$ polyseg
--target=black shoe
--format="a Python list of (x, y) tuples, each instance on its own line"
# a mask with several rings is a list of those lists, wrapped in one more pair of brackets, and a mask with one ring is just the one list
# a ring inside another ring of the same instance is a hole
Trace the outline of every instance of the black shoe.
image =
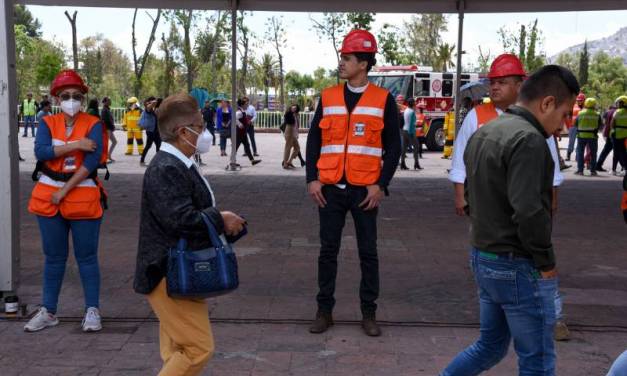
[(563, 164), (560, 168), (561, 171), (568, 169), (572, 167), (571, 165)]
[(300, 160), (301, 167), (305, 167), (306, 166), (306, 162), (303, 158), (302, 160)]
[(252, 160), (251, 163), (253, 166), (258, 164), (262, 162), (261, 160)]
[(591, 171), (591, 176), (598, 176), (598, 175), (597, 171)]
[(318, 334), (323, 333), (329, 329), (330, 327), (334, 325), (332, 314), (319, 311), (316, 314), (316, 318), (311, 325), (309, 329), (310, 333)]
[(573, 174), (582, 176), (584, 175), (583, 171), (577, 171)]
[(607, 170), (602, 167), (596, 167), (596, 169), (595, 170), (599, 172), (607, 172)]
[(403, 170), (407, 170), (409, 169), (404, 162), (402, 164), (401, 162), (400, 169)]
[(361, 324), (362, 328), (363, 329), (365, 334), (372, 337), (377, 337), (381, 335), (381, 330), (376, 321), (375, 317), (373, 316), (365, 316), (362, 320)]
[(414, 165), (414, 170), (420, 170), (424, 169), (419, 165), (420, 164), (416, 162)]
[(255, 153), (254, 151), (253, 156), (258, 157), (259, 155), (256, 151)]

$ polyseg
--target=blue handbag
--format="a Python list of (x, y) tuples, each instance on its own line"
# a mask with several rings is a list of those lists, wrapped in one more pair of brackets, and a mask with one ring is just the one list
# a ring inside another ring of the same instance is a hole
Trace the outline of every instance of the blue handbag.
[(235, 290), (239, 286), (237, 259), (230, 244), (220, 238), (214, 226), (206, 215), (202, 214), (203, 220), (206, 224), (213, 248), (194, 251), (187, 249), (187, 241), (181, 238), (176, 247), (170, 249), (168, 254), (166, 279), (168, 296), (179, 298), (203, 298), (219, 296)]

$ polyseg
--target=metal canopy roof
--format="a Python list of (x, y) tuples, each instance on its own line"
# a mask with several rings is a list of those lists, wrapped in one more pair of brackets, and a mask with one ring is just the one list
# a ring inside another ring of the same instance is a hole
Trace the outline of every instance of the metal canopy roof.
[[(254, 11), (286, 11), (309, 12), (334, 12), (367, 11), (386, 13), (457, 13), (459, 0), (297, 0), (238, 0), (238, 9)], [(465, 0), (464, 13), (521, 12), (591, 11), (596, 10), (616, 10), (627, 9), (627, 0)], [(232, 4), (231, 0), (80, 0), (16, 0), (17, 3), (33, 5), (98, 7), (141, 8), (190, 9), (231, 9)]]

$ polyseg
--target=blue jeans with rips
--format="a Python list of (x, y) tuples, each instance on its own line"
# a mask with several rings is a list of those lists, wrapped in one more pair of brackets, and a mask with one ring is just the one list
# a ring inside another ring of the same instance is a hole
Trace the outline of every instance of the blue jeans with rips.
[(542, 279), (530, 259), (516, 258), (509, 255), (499, 255), (492, 258), (476, 249), (471, 251), (471, 265), (479, 290), (480, 312), (480, 338), (474, 343), (457, 355), (440, 376), (468, 376), (477, 375), (491, 368), (505, 357), (512, 339), (514, 343), (514, 348), (519, 358), (519, 376), (555, 376), (555, 359), (556, 359), (553, 333), (556, 320), (555, 297), (558, 284), (557, 278), (549, 279)]

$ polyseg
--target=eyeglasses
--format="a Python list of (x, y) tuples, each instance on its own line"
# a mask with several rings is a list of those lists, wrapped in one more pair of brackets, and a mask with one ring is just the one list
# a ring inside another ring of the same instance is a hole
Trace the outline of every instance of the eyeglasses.
[(84, 99), (84, 95), (80, 93), (68, 94), (70, 93), (64, 93), (59, 96), (62, 99), (60, 100), (66, 101), (72, 99), (76, 100), (81, 101)]

